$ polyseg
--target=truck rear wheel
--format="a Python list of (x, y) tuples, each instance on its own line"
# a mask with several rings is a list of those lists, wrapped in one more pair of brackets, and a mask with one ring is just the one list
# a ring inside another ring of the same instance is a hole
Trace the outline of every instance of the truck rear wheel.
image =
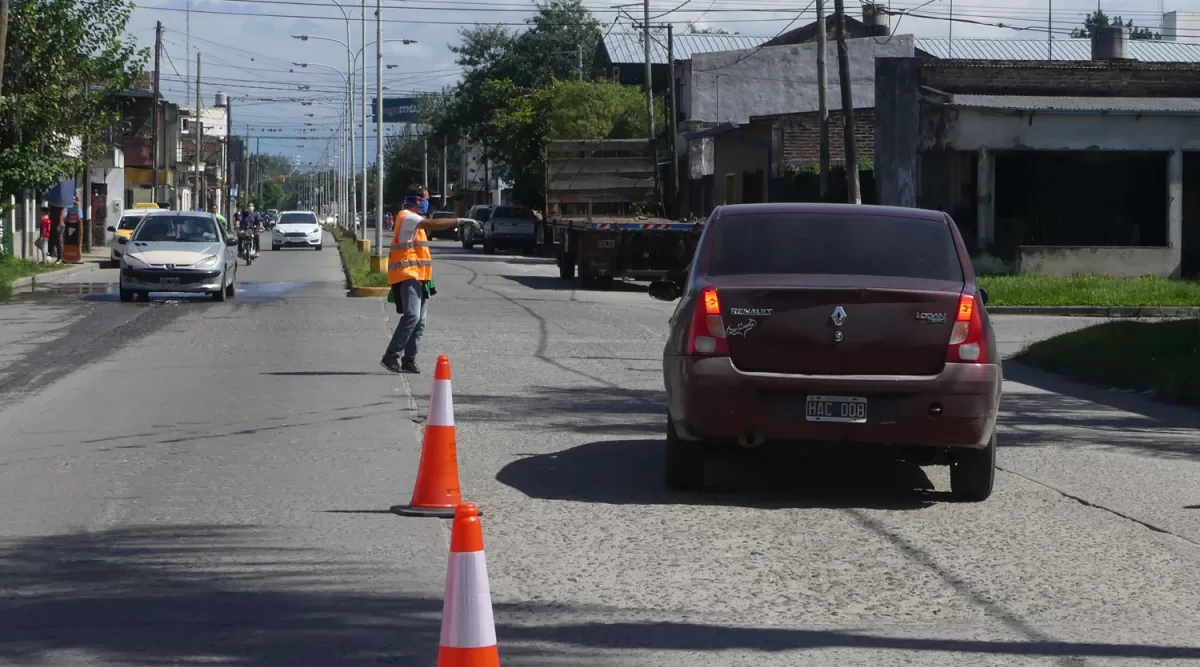
[(573, 254), (560, 250), (558, 258), (558, 265), (561, 279), (568, 281), (574, 280), (575, 275), (575, 258)]

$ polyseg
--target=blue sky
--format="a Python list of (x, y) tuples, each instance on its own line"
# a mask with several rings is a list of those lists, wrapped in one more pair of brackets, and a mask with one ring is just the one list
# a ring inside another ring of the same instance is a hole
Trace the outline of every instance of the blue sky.
[[(262, 151), (290, 156), (306, 165), (319, 160), (340, 117), (345, 95), (346, 48), (331, 41), (293, 39), (292, 35), (311, 35), (346, 41), (348, 15), (352, 50), (361, 48), (361, 5), (351, 0), (341, 0), (345, 13), (331, 0), (191, 0), (179, 0), (149, 1), (136, 8), (127, 31), (142, 46), (153, 47), (155, 21), (164, 24), (163, 90), (168, 99), (183, 104), (194, 98), (196, 52), (202, 53), (202, 97), (210, 105), (218, 91), (233, 96), (235, 132), (262, 138)], [(460, 74), (447, 45), (457, 42), (457, 30), (476, 23), (521, 23), (531, 15), (532, 3), (519, 0), (383, 0), (384, 65), (385, 96), (401, 96), (419, 91), (435, 91), (454, 83)], [(1049, 19), (1047, 1), (1004, 0), (891, 0), (892, 11), (907, 10), (915, 14), (891, 23), (897, 32), (929, 37), (953, 36), (1044, 40)], [(810, 3), (785, 0), (650, 0), (654, 22), (673, 22), (681, 32), (689, 21), (747, 35), (774, 36), (797, 17), (797, 9), (809, 6), (792, 27), (808, 24), (815, 16)], [(1159, 7), (1157, 0), (1100, 0), (1106, 13), (1132, 18), (1139, 26), (1158, 27)], [(1054, 0), (1054, 31), (1066, 32), (1097, 6), (1095, 0)], [(630, 31), (631, 20), (612, 6), (623, 3), (584, 0), (605, 27)], [(368, 97), (375, 96), (374, 1), (367, 8)], [(1200, 11), (1200, 0), (1165, 0), (1163, 10)], [(368, 114), (368, 156), (374, 156), (374, 128)], [(861, 2), (846, 1), (847, 11), (858, 17)], [(413, 38), (419, 43), (407, 45), (387, 41)], [(625, 10), (641, 16), (640, 4)], [(361, 86), (361, 71), (356, 67), (355, 81)], [(1188, 41), (1200, 41), (1200, 31)], [(292, 63), (310, 63), (306, 69)]]

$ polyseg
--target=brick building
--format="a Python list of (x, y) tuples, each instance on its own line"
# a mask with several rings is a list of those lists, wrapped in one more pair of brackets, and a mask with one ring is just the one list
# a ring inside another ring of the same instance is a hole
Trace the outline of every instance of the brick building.
[[(820, 154), (819, 116), (817, 112), (802, 113), (752, 118), (753, 121), (772, 121), (780, 168), (785, 169), (790, 166), (805, 166), (818, 163)], [(869, 160), (873, 158), (875, 138), (875, 110), (871, 108), (854, 110), (855, 126), (855, 141), (858, 153)], [(829, 113), (831, 165), (841, 165), (844, 161), (844, 117), (839, 109)]]
[(1194, 276), (1200, 273), (1200, 64), (1132, 61), (1122, 47), (1124, 34), (1097, 40), (1092, 61), (1069, 62), (936, 60), (921, 58), (884, 58), (876, 61), (876, 186), (879, 203), (939, 209), (951, 213), (975, 252), (977, 269), (1066, 274), (1082, 272), (1130, 275)]

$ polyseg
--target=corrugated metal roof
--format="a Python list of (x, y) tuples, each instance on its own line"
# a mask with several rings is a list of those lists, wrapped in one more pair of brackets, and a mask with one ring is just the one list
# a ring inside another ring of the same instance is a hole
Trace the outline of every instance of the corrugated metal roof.
[(1042, 111), (1073, 113), (1149, 114), (1174, 115), (1200, 115), (1200, 98), (1099, 97), (1077, 97), (985, 95), (963, 95), (957, 94), (952, 96), (952, 104), (958, 107), (980, 109)]
[[(676, 33), (674, 37), (674, 57), (678, 60), (688, 60), (694, 54), (752, 49), (768, 41), (770, 37), (716, 34)], [(613, 64), (645, 63), (643, 33), (639, 32), (611, 32), (604, 38), (604, 46)], [(667, 64), (667, 35), (665, 30), (655, 31), (651, 30), (651, 53), (652, 63), (663, 65)]]
[[(1048, 42), (1044, 40), (967, 39), (962, 38), (951, 40), (944, 38), (918, 38), (914, 40), (914, 47), (942, 60), (947, 58), (985, 60), (1042, 61), (1050, 60)], [(1142, 62), (1153, 62), (1200, 63), (1200, 44), (1172, 42), (1155, 40), (1129, 40), (1129, 57)], [(1052, 61), (1091, 61), (1091, 44), (1089, 39), (1054, 39)]]

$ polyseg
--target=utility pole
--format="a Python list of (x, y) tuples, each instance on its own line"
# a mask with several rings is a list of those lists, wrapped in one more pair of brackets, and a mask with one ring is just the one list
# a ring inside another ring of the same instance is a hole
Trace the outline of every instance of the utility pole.
[(669, 92), (670, 100), (669, 105), (670, 115), (668, 122), (670, 133), (671, 168), (673, 185), (672, 194), (672, 214), (678, 215), (680, 208), (679, 195), (680, 191), (677, 146), (677, 118), (678, 120), (676, 85), (676, 73), (674, 69), (673, 24), (667, 23), (668, 47)]
[(422, 136), (423, 142), (423, 177), (422, 186), (428, 189), (429, 177), (428, 142), (427, 135), (423, 132)]
[(246, 128), (245, 142), (243, 146), (243, 167), (242, 171), (243, 183), (242, 191), (246, 202), (248, 203), (250, 199), (250, 175), (251, 167), (253, 163), (250, 151), (250, 140), (251, 138), (249, 124)]
[(262, 182), (263, 178), (261, 162), (261, 137), (255, 137), (256, 146), (255, 153), (256, 158), (255, 162), (256, 166), (256, 183), (256, 198), (261, 199), (262, 195)]
[(582, 49), (581, 45), (577, 45), (577, 58), (578, 76), (578, 80), (582, 82), (583, 80), (583, 60)]
[(829, 195), (830, 148), (830, 139), (828, 95), (827, 48), (827, 26), (825, 18), (824, 4), (825, 0), (815, 0), (817, 16), (816, 21), (818, 30), (817, 41), (817, 55), (819, 142), (820, 147), (819, 160), (819, 172), (820, 194), (821, 201), (828, 201)]
[(442, 171), (442, 207), (444, 211), (448, 204), (448, 160), (449, 158), (447, 141), (444, 137), (443, 142)]
[[(383, 65), (382, 46), (383, 42), (382, 21), (382, 0), (376, 0), (376, 93), (375, 97), (376, 127), (376, 191), (375, 195), (376, 209), (376, 221), (374, 251), (376, 257), (386, 258), (390, 252), (384, 250), (383, 220), (385, 215), (384, 202), (384, 176), (383, 171), (384, 165), (383, 144), (384, 140), (383, 125), (383, 81), (382, 77)], [(379, 269), (386, 271), (386, 259), (379, 259), (370, 267), (374, 270)]]
[(155, 203), (161, 201), (159, 193), (159, 181), (160, 147), (161, 140), (160, 133), (160, 79), (163, 26), (160, 20), (156, 25), (155, 55), (153, 77), (152, 161), (152, 197)]
[(842, 112), (844, 123), (845, 169), (848, 191), (848, 203), (861, 204), (856, 143), (852, 85), (849, 67), (848, 49), (846, 41), (844, 0), (834, 0), (836, 19), (836, 37), (838, 52), (839, 79), (841, 88)]
[[(643, 0), (644, 35), (643, 33), (645, 69), (645, 89), (648, 117), (648, 139), (652, 154), (654, 153), (655, 126), (652, 79), (651, 39), (650, 32), (650, 0)], [(657, 166), (656, 156), (654, 162)]]
[(4, 70), (7, 33), (9, 18), (9, 0), (0, 0), (0, 85), (2, 87)]
[(194, 137), (195, 143), (195, 182), (194, 187), (195, 199), (194, 210), (201, 210), (202, 203), (201, 182), (203, 151), (203, 127), (201, 111), (202, 104), (201, 91), (201, 55), (198, 51), (197, 56), (196, 96)]
[(225, 161), (224, 175), (226, 198), (227, 199), (225, 214), (227, 221), (232, 221), (234, 209), (235, 201), (233, 194), (232, 179), (232, 172), (231, 167), (233, 162), (232, 157), (233, 124), (232, 119), (232, 96), (226, 97), (226, 109), (227, 117)]

